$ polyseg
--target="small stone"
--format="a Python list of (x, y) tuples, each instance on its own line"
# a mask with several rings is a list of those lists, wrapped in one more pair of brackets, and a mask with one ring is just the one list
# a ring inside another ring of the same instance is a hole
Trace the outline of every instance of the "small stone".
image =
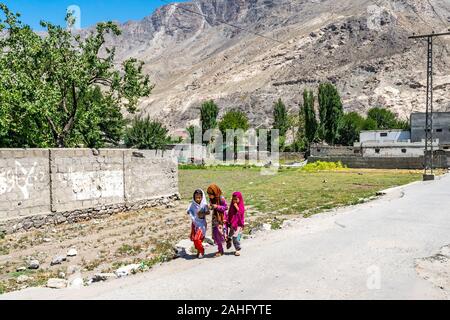
[(136, 272), (139, 269), (140, 265), (138, 264), (131, 264), (133, 265), (128, 265), (117, 269), (115, 273), (117, 277), (124, 277)]
[(44, 238), (43, 241), (47, 243), (52, 241), (52, 239), (50, 238)]
[(97, 282), (108, 281), (106, 280), (117, 278), (117, 275), (113, 273), (99, 273), (97, 274), (96, 274), (92, 277), (90, 282), (94, 283)]
[(26, 275), (23, 275), (19, 276), (16, 280), (16, 281), (19, 285), (20, 284), (27, 282), (31, 280), (33, 280), (33, 278)]
[(81, 277), (77, 277), (79, 278), (76, 278), (71, 281), (70, 282), (68, 286), (71, 289), (79, 289), (83, 287), (84, 285), (84, 281)]
[(262, 228), (264, 231), (268, 231), (272, 230), (272, 228), (271, 224), (264, 224), (263, 223)]
[(73, 257), (77, 255), (78, 254), (76, 249), (74, 248), (70, 249), (67, 253), (68, 258), (69, 257)]
[(68, 259), (64, 256), (61, 255), (59, 256), (54, 257), (52, 261), (51, 262), (51, 266), (62, 264), (62, 262), (66, 261)]
[(17, 273), (18, 272), (22, 272), (26, 270), (28, 268), (21, 266), (23, 267), (20, 267), (16, 268)]
[(183, 240), (182, 240), (176, 244), (174, 248), (177, 253), (178, 256), (182, 256), (191, 254), (194, 252), (191, 252), (192, 245), (193, 245), (191, 240), (187, 239)]
[(62, 289), (67, 287), (67, 281), (63, 279), (59, 279), (53, 278), (47, 281), (47, 286), (48, 288), (57, 289)]
[(58, 274), (59, 278), (64, 279), (66, 278), (66, 274), (63, 272), (61, 272)]
[(39, 261), (37, 260), (31, 260), (29, 263), (28, 268), (34, 270), (39, 269), (40, 265)]

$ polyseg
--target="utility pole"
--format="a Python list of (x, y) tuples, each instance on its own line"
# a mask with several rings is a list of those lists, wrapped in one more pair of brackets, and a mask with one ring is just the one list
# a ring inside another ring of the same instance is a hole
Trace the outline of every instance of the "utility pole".
[(425, 143), (424, 166), (424, 171), (423, 180), (426, 181), (430, 180), (434, 180), (434, 157), (433, 134), (433, 39), (437, 37), (443, 36), (450, 35), (450, 32), (442, 33), (433, 33), (432, 34), (420, 35), (414, 35), (408, 38), (411, 39), (427, 39), (427, 84), (426, 107), (426, 119), (425, 130), (426, 136)]

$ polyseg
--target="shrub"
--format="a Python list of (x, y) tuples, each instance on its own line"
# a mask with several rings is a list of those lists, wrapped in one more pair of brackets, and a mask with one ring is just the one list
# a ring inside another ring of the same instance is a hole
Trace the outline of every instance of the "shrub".
[(328, 162), (318, 161), (313, 163), (309, 163), (305, 166), (300, 169), (302, 171), (310, 172), (327, 171), (335, 171), (344, 170), (348, 168), (341, 163), (343, 162)]

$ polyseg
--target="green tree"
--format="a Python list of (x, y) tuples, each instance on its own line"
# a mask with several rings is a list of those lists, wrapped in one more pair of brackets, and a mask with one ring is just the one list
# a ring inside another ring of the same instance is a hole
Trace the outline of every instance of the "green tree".
[[(198, 126), (194, 126), (192, 125), (186, 128), (187, 133), (188, 132), (190, 140), (190, 143), (195, 143), (195, 134), (197, 133), (199, 138), (201, 139), (201, 130)], [(200, 140), (199, 142), (201, 142)]]
[(119, 106), (112, 101), (104, 98), (102, 93), (100, 87), (96, 87), (93, 91), (88, 93), (80, 98), (81, 110), (85, 110), (85, 112), (80, 112), (76, 119), (76, 123), (74, 127), (74, 134), (71, 136), (72, 144), (81, 143), (82, 146), (92, 148), (102, 148), (109, 145), (116, 146), (119, 144), (123, 136), (126, 123)]
[(382, 108), (380, 108), (376, 107), (369, 110), (367, 115), (367, 119), (370, 119), (376, 122), (376, 129), (383, 130), (391, 129), (395, 129), (397, 123), (397, 119), (395, 114), (389, 110)]
[[(224, 138), (225, 142), (227, 138), (227, 130), (243, 130), (245, 133), (250, 127), (249, 122), (247, 116), (243, 112), (236, 110), (232, 110), (227, 112), (219, 123), (219, 128)], [(234, 135), (233, 143), (235, 156), (236, 156), (238, 147), (238, 137)]]
[(317, 135), (318, 125), (314, 105), (315, 101), (313, 92), (309, 90), (305, 90), (303, 94), (303, 101), (304, 99), (303, 105), (301, 109), (303, 114), (304, 120), (304, 124), (305, 142), (308, 148), (316, 139)]
[[(117, 114), (118, 110), (126, 110), (131, 113), (135, 112), (139, 98), (150, 95), (152, 88), (149, 81), (149, 77), (142, 74), (143, 63), (131, 58), (123, 62), (121, 70), (117, 70), (114, 65), (115, 49), (105, 47), (105, 37), (109, 34), (116, 36), (120, 34), (119, 28), (112, 22), (101, 23), (85, 37), (72, 33), (70, 30), (41, 21), (41, 26), (46, 29), (46, 36), (42, 37), (33, 32), (31, 28), (19, 21), (20, 14), (14, 14), (4, 5), (0, 3), (0, 10), (4, 18), (0, 23), (0, 32), (7, 35), (0, 40), (0, 121), (3, 127), (0, 131), (0, 142), (2, 146), (23, 147), (66, 147), (84, 145), (100, 145), (105, 141), (92, 141), (100, 137), (116, 140), (121, 120)], [(100, 121), (96, 118), (105, 118), (105, 113), (110, 112), (106, 116), (110, 121)], [(69, 23), (74, 20), (69, 13), (65, 18)], [(98, 100), (92, 102), (88, 100), (92, 97)], [(105, 128), (111, 124), (114, 128)], [(101, 94), (97, 94), (100, 86)]]
[(399, 119), (397, 119), (396, 125), (396, 129), (401, 129), (407, 131), (408, 131), (412, 128), (411, 127), (409, 119), (405, 120)]
[(219, 109), (218, 107), (213, 100), (210, 100), (203, 103), (200, 109), (202, 126), (202, 135), (204, 135), (206, 131), (217, 128), (217, 118), (219, 113)]
[(328, 143), (333, 145), (337, 142), (338, 138), (339, 128), (343, 114), (343, 107), (340, 95), (336, 87), (330, 83), (324, 83), (319, 86), (319, 92), (318, 97), (319, 103), (320, 127), (320, 137)]
[(289, 129), (289, 120), (288, 113), (286, 107), (280, 98), (274, 105), (274, 109), (273, 113), (274, 117), (273, 129), (278, 129), (280, 137), (285, 137), (287, 132)]
[(339, 138), (338, 142), (343, 145), (352, 146), (354, 142), (359, 141), (359, 135), (365, 124), (365, 119), (356, 112), (352, 112), (345, 114), (342, 118), (342, 122), (339, 131)]
[(377, 130), (378, 128), (376, 120), (370, 118), (366, 118), (363, 125), (363, 130)]
[(227, 112), (219, 123), (219, 130), (223, 133), (221, 134), (225, 135), (227, 130), (235, 130), (242, 129), (244, 132), (248, 130), (250, 126), (249, 123), (247, 116), (243, 112), (236, 110), (232, 110)]
[(168, 135), (168, 131), (163, 124), (157, 121), (151, 120), (148, 116), (145, 118), (141, 118), (135, 117), (130, 128), (127, 129), (125, 135), (125, 143), (128, 148), (148, 149), (152, 150), (165, 149), (167, 144), (169, 144), (171, 139)]
[(398, 119), (396, 115), (391, 111), (385, 108), (376, 107), (369, 110), (367, 116), (367, 122), (364, 128), (366, 130), (378, 130), (399, 129), (408, 130), (410, 129), (410, 125), (408, 120), (404, 120)]

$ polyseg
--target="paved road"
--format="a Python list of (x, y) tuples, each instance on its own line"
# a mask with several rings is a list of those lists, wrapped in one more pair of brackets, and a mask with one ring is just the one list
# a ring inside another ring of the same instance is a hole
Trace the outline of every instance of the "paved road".
[(30, 289), (2, 296), (3, 299), (206, 299), (423, 299), (448, 299), (447, 293), (418, 275), (415, 269), (415, 259), (434, 255), (442, 247), (450, 243), (450, 174), (434, 182), (420, 182), (392, 190), (385, 196), (372, 202), (317, 215), (309, 219), (300, 219), (285, 229), (258, 234), (255, 238), (246, 240), (242, 256), (237, 258), (231, 255), (216, 259), (192, 260), (179, 259), (155, 268), (150, 272), (81, 289), (54, 290), (42, 288)]

